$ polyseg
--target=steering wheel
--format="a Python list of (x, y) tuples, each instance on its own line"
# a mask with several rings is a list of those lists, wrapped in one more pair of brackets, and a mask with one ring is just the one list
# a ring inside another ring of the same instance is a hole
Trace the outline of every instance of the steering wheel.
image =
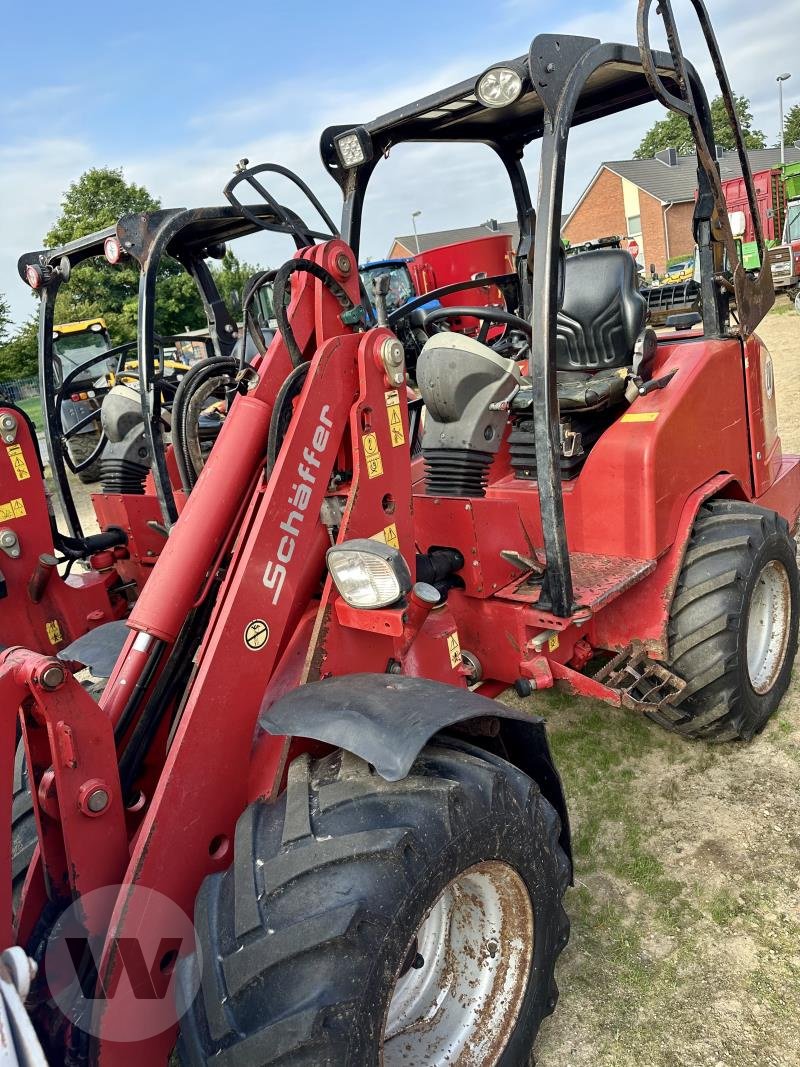
[(480, 342), (486, 344), (489, 330), (492, 324), (503, 324), (509, 326), (513, 329), (523, 332), (529, 343), (532, 337), (532, 327), (529, 321), (515, 314), (500, 308), (481, 306), (443, 306), (426, 313), (422, 322), (423, 329), (430, 335), (429, 326), (443, 319), (465, 316), (476, 318), (480, 321), (481, 325), (476, 339)]

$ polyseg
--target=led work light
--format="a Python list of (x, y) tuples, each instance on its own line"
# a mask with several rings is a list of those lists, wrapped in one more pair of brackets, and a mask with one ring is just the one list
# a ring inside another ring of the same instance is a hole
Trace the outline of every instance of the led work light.
[(396, 549), (381, 542), (369, 539), (354, 539), (330, 548), (327, 553), (327, 565), (333, 581), (342, 598), (352, 607), (370, 609), (382, 608), (393, 604), (410, 591), (412, 584), (409, 568), (402, 554)]
[(485, 107), (498, 108), (506, 106), (514, 102), (520, 95), (522, 91), (522, 79), (519, 73), (511, 67), (500, 66), (491, 68), (482, 75), (478, 81), (476, 89), (476, 95), (478, 99)]
[(338, 136), (333, 140), (341, 163), (346, 168), (357, 167), (372, 158), (372, 146), (371, 139), (364, 128), (356, 128)]

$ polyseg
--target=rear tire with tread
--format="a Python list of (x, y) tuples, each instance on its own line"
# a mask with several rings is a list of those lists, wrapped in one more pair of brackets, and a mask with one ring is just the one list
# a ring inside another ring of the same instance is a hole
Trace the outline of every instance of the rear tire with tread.
[[(196, 902), (195, 921), (203, 963), (202, 988), (182, 1019), (178, 1050), (182, 1065), (226, 1067), (274, 1064), (284, 1067), (373, 1067), (382, 1062), (383, 1023), (397, 974), (409, 958), (409, 944), (445, 886), (476, 865), (499, 861), (519, 874), (534, 911), (533, 957), (512, 1031), (496, 1064), (526, 1064), (539, 1024), (557, 1003), (554, 964), (568, 938), (569, 924), (561, 903), (570, 878), (570, 864), (559, 843), (560, 819), (532, 780), (506, 761), (456, 740), (424, 748), (405, 780), (385, 782), (364, 761), (340, 751), (315, 762), (302, 755), (291, 765), (287, 790), (275, 804), (251, 804), (238, 821), (232, 868), (204, 880)], [(189, 956), (178, 964), (179, 1002), (187, 1003), (198, 976), (198, 956)]]
[[(93, 434), (79, 434), (72, 437), (68, 443), (69, 453), (74, 463), (78, 464), (86, 461), (94, 451), (99, 441), (99, 435)], [(77, 476), (83, 484), (92, 484), (98, 482), (101, 477), (101, 458), (97, 457), (86, 469), (77, 472)]]
[(38, 834), (32, 799), (29, 787), (24, 745), (20, 741), (15, 756), (12, 803), (12, 904), (15, 912), (19, 901), (29, 865), (38, 842)]
[[(669, 666), (689, 683), (678, 705), (648, 712), (649, 717), (666, 728), (687, 737), (713, 741), (748, 740), (763, 729), (787, 689), (798, 644), (798, 607), (800, 600), (795, 544), (785, 520), (773, 511), (737, 500), (713, 500), (702, 505), (694, 524), (670, 611), (669, 628)], [(758, 584), (771, 562), (786, 575), (789, 600), (785, 617), (774, 624), (786, 627), (785, 645), (767, 690), (755, 691), (748, 668), (748, 618)]]

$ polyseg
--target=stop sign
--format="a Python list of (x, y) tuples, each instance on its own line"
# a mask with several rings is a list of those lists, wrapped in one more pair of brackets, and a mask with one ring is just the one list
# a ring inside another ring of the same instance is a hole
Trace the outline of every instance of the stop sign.
[(628, 250), (634, 259), (638, 257), (639, 253), (639, 245), (635, 239), (630, 239), (628, 245)]

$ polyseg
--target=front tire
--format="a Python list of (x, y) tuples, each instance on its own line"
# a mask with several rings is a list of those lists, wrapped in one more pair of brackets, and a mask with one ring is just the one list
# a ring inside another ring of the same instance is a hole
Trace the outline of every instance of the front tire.
[(30, 793), (24, 745), (21, 741), (18, 745), (15, 758), (12, 800), (12, 835), (11, 839), (12, 857), (12, 904), (15, 914), (17, 909), (30, 862), (38, 842), (38, 833), (32, 798)]
[(669, 614), (670, 667), (688, 683), (679, 705), (648, 714), (662, 725), (685, 736), (716, 741), (749, 740), (766, 725), (788, 687), (798, 644), (798, 607), (800, 600), (795, 544), (785, 520), (776, 513), (743, 501), (717, 500), (702, 505), (695, 522)]
[[(182, 1064), (366, 1067), (379, 1064), (427, 1067), (464, 1062), (510, 1065), (525, 1064), (542, 1019), (553, 1010), (558, 994), (552, 970), (570, 929), (561, 903), (570, 876), (569, 863), (559, 844), (559, 818), (532, 780), (507, 762), (455, 740), (424, 749), (405, 780), (387, 783), (358, 758), (340, 751), (313, 763), (304, 755), (291, 764), (287, 792), (274, 805), (252, 804), (239, 819), (233, 865), (227, 872), (206, 879), (197, 898), (195, 920), (204, 967), (201, 990), (183, 1019), (178, 1048)], [(196, 989), (197, 956), (179, 964), (179, 989)]]
[[(99, 440), (99, 436), (93, 433), (75, 435), (69, 440), (68, 447), (72, 459), (75, 464), (80, 464), (89, 458), (97, 447)], [(87, 468), (77, 472), (77, 476), (83, 484), (92, 484), (98, 482), (101, 477), (101, 460), (99, 456)]]

